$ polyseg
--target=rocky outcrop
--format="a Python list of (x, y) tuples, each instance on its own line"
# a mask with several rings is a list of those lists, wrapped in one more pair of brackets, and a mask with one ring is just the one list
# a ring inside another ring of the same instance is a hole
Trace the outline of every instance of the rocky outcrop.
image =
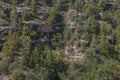
[(84, 57), (84, 51), (82, 51), (80, 47), (73, 46), (68, 48), (67, 46), (64, 53), (62, 54), (65, 55), (67, 60), (72, 61), (82, 60)]
[(66, 21), (67, 25), (69, 28), (70, 29), (74, 29), (76, 25), (76, 20), (77, 16), (81, 13), (80, 12), (74, 9), (72, 9), (69, 11), (68, 12), (66, 15)]
[(0, 32), (6, 31), (12, 28), (11, 23), (9, 20), (1, 19), (0, 20)]

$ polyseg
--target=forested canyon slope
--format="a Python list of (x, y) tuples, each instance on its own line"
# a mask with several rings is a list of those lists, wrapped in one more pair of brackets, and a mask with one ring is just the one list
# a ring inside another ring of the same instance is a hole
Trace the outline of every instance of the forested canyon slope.
[(120, 80), (120, 0), (0, 0), (0, 80)]

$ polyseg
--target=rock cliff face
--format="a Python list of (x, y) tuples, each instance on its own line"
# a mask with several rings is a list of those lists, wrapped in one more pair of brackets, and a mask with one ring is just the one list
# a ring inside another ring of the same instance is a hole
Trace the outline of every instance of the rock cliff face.
[[(99, 21), (96, 22), (100, 25), (99, 26), (105, 25), (103, 26), (111, 26), (111, 25), (101, 19), (103, 18), (105, 14), (101, 11), (98, 11), (102, 9), (97, 9), (93, 7), (86, 9), (86, 11), (83, 10), (79, 8), (79, 9), (72, 8), (65, 11), (60, 9), (60, 10), (57, 14), (57, 11), (52, 14), (54, 16), (50, 17), (51, 8), (52, 10), (54, 4), (52, 4), (58, 1), (48, 0), (41, 0), (37, 1), (37, 5), (35, 2), (33, 3), (26, 2), (28, 3), (26, 4), (25, 0), (18, 0), (16, 4), (15, 5), (9, 1), (5, 0), (4, 3), (2, 0), (2, 4), (0, 6), (0, 33), (4, 35), (7, 35), (9, 31), (15, 29), (15, 27), (18, 31), (20, 29), (20, 24), (25, 25), (21, 27), (27, 30), (29, 29), (30, 30), (36, 31), (39, 35), (46, 36), (47, 34), (47, 37), (51, 37), (51, 34), (55, 34), (60, 31), (62, 30), (60, 26), (59, 28), (60, 22), (59, 24), (61, 18), (58, 20), (55, 15), (59, 15), (58, 16), (63, 18), (63, 21), (65, 21), (65, 24), (67, 28), (68, 29), (72, 32), (73, 30), (73, 32), (78, 29), (77, 28), (78, 24), (83, 25), (84, 23), (84, 21), (79, 21), (79, 17), (80, 18), (90, 15), (91, 13), (95, 13), (96, 14), (95, 18)], [(117, 6), (117, 8), (119, 8), (119, 4), (116, 3), (116, 0), (110, 0), (104, 5), (105, 7), (104, 11), (105, 10), (107, 10), (111, 8), (112, 5)], [(85, 44), (87, 46), (89, 45), (90, 41), (79, 35), (77, 38), (79, 44)], [(91, 4), (95, 2), (95, 0), (76, 0), (72, 2), (74, 3), (75, 2), (83, 4)], [(56, 17), (56, 21), (53, 21), (51, 26), (51, 23), (50, 25), (49, 17), (55, 19)], [(73, 53), (84, 53), (81, 51), (75, 52), (76, 48)], [(101, 0), (100, 3), (105, 2), (105, 0)], [(2, 47), (3, 42), (0, 42), (1, 44), (1, 49)], [(68, 4), (64, 6), (70, 6), (69, 2)], [(114, 28), (115, 25), (116, 24), (112, 24)], [(34, 10), (34, 6), (36, 7)], [(98, 14), (96, 13), (97, 11), (98, 13)], [(69, 53), (66, 51), (65, 51), (65, 52)], [(64, 5), (60, 6), (61, 7)], [(54, 8), (53, 11), (55, 10)], [(110, 15), (112, 15), (111, 13)], [(108, 34), (107, 36), (109, 36)], [(73, 45), (72, 43), (71, 45)], [(79, 38), (80, 37), (82, 38)]]
[(96, 80), (120, 80), (119, 74), (120, 72), (120, 68), (119, 64), (120, 58), (120, 0), (0, 0), (0, 80), (46, 80)]

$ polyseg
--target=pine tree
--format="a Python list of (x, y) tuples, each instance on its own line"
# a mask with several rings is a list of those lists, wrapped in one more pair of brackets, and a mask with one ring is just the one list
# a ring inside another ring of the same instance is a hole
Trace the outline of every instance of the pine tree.
[(31, 7), (32, 13), (35, 17), (37, 10), (37, 0), (32, 0), (31, 3)]

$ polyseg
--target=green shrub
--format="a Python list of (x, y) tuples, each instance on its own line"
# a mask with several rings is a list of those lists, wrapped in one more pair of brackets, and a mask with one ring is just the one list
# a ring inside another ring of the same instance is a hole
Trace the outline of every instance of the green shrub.
[(25, 80), (25, 77), (22, 71), (23, 70), (15, 69), (10, 76), (10, 79), (13, 80)]

